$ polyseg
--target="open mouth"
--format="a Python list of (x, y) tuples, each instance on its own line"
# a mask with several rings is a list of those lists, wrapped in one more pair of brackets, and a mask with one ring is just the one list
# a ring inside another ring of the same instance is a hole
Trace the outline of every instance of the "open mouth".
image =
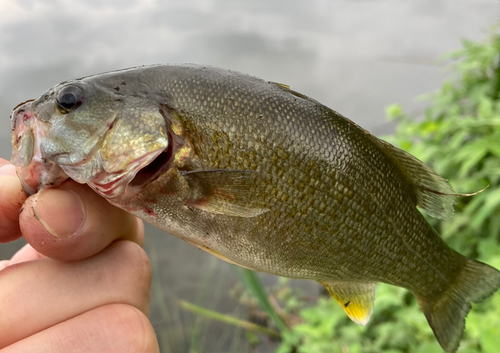
[(164, 170), (168, 169), (171, 160), (172, 154), (172, 145), (170, 135), (169, 140), (168, 148), (160, 153), (154, 160), (144, 167), (138, 171), (134, 178), (130, 181), (129, 185), (133, 187), (136, 186), (144, 186), (155, 180)]

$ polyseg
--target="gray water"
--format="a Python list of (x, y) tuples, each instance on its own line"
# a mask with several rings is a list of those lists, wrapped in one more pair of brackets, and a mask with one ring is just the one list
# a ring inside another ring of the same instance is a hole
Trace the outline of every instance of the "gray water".
[[(500, 19), (500, 3), (496, 0), (348, 0), (273, 1), (185, 0), (176, 2), (155, 0), (74, 1), (0, 0), (0, 158), (10, 158), (10, 132), (9, 115), (12, 108), (22, 101), (36, 97), (50, 87), (64, 80), (116, 69), (147, 64), (188, 62), (214, 65), (251, 74), (265, 79), (290, 85), (296, 90), (320, 101), (376, 134), (390, 133), (391, 126), (385, 122), (385, 106), (399, 102), (408, 111), (418, 116), (424, 104), (415, 100), (418, 95), (437, 89), (446, 75), (443, 64), (438, 59), (444, 54), (460, 48), (460, 38), (476, 40), (485, 38), (491, 25)], [(222, 312), (230, 312), (239, 306), (227, 296), (236, 280), (228, 265), (175, 238), (149, 227), (145, 247), (155, 260), (155, 275), (162, 288), (155, 287), (152, 304), (152, 321), (161, 337), (165, 352), (220, 352), (229, 350), (235, 337), (243, 337), (241, 332), (228, 331), (224, 325), (210, 323), (208, 329), (199, 324), (196, 328), (207, 338), (197, 346), (189, 343), (195, 319), (186, 316), (175, 304), (177, 297), (196, 302)], [(8, 258), (23, 243), (0, 245), (0, 258)], [(313, 282), (296, 281), (309, 293), (316, 293), (318, 288)], [(257, 348), (261, 352), (272, 351), (274, 344), (266, 341)], [(265, 283), (274, 283), (275, 277), (264, 276)]]

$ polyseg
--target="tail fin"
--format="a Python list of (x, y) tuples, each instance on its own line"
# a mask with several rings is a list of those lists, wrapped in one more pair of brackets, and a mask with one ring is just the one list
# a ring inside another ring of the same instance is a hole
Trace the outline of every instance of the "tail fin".
[(500, 272), (494, 268), (480, 262), (468, 258), (466, 264), (454, 284), (436, 301), (432, 302), (425, 298), (417, 298), (421, 308), (425, 315), (438, 341), (445, 352), (454, 352), (457, 350), (465, 328), (465, 319), (471, 307), (471, 302), (479, 302), (490, 296), (500, 288)]

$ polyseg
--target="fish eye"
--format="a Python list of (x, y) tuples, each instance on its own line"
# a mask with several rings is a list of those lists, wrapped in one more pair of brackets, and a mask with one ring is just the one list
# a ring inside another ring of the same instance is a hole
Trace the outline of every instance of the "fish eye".
[(60, 111), (65, 114), (75, 110), (83, 104), (84, 99), (84, 95), (82, 89), (77, 86), (71, 85), (63, 88), (59, 93), (57, 97), (57, 104)]

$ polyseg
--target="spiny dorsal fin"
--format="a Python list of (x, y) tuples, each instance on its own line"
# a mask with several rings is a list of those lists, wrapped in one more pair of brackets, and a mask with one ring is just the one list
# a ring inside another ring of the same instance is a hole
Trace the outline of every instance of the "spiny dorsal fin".
[(373, 137), (385, 153), (394, 163), (412, 185), (417, 199), (417, 206), (425, 210), (430, 216), (441, 219), (446, 219), (451, 217), (454, 212), (453, 205), (457, 196), (472, 196), (476, 194), (459, 194), (454, 192), (448, 181), (440, 176), (433, 170), (417, 158), (402, 150), (384, 141)]
[(284, 89), (288, 91), (292, 88), (288, 85), (280, 83), (269, 81), (269, 83), (279, 86), (279, 87)]
[(282, 89), (284, 91), (292, 94), (297, 97), (311, 101), (319, 104), (318, 102), (303, 94), (296, 91), (292, 90), (290, 86), (284, 84), (273, 82), (268, 82), (275, 85)]
[(351, 320), (352, 320), (358, 324), (365, 326), (368, 322), (373, 311), (376, 288), (376, 283), (372, 282), (318, 282), (326, 287), (335, 300), (339, 303)]

